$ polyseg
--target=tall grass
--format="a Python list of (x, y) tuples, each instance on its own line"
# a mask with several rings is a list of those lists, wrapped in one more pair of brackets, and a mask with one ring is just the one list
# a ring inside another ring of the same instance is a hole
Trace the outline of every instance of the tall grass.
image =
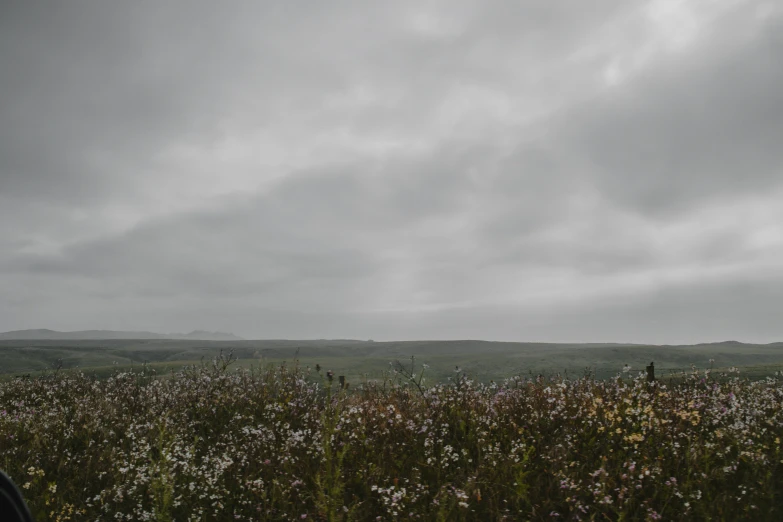
[(0, 464), (21, 487), (37, 520), (157, 520), (164, 521), (247, 520), (783, 520), (783, 383), (773, 379), (755, 382), (734, 378), (717, 382), (708, 375), (693, 375), (679, 384), (646, 383), (641, 377), (609, 380), (516, 377), (501, 383), (479, 384), (456, 372), (450, 383), (428, 387), (414, 369), (390, 375), (383, 383), (364, 383), (349, 392), (310, 370), (291, 367), (233, 371), (223, 359), (161, 379), (148, 372), (119, 374), (101, 381), (74, 373), (0, 383)]

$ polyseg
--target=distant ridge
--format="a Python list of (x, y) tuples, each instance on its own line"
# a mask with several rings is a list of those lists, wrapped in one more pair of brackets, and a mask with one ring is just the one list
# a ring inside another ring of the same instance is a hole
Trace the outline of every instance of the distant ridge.
[(233, 334), (221, 332), (212, 332), (201, 330), (196, 330), (186, 334), (178, 333), (165, 334), (143, 331), (84, 330), (80, 331), (63, 332), (46, 329), (30, 329), (26, 330), (19, 330), (0, 333), (0, 340), (110, 340), (133, 339), (170, 339), (193, 340), (226, 341), (240, 341), (244, 339)]
[[(735, 346), (743, 346), (747, 344), (739, 341), (733, 340), (726, 341), (720, 341), (704, 343), (699, 343), (694, 346), (708, 346), (712, 345)], [(774, 343), (768, 343), (771, 344), (776, 344)]]

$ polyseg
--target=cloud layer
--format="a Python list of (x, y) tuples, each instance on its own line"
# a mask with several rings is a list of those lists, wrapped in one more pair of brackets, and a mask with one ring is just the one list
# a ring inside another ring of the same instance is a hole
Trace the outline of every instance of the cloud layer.
[(764, 343), (783, 339), (774, 311), (783, 293), (783, 148), (783, 12), (776, 3), (751, 0), (566, 3), (568, 2), (233, 2), (219, 6), (209, 2), (75, 2), (57, 6), (12, 3), (0, 16), (0, 304), (0, 330), (44, 327), (58, 329), (230, 330), (245, 337), (474, 338), (501, 340), (692, 342), (733, 338)]

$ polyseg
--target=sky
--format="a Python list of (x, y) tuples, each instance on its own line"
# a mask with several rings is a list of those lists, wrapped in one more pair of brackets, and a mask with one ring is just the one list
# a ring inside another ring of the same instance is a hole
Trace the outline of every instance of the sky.
[(729, 340), (764, 343), (783, 339), (783, 2), (755, 0), (566, 0), (236, 1), (0, 1), (0, 331), (29, 328), (188, 331), (196, 329), (227, 331), (247, 338), (478, 339), (505, 341), (689, 343)]

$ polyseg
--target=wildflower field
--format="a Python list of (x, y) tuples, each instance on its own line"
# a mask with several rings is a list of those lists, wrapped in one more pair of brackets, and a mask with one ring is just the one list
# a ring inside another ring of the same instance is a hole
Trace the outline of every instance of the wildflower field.
[(604, 380), (519, 377), (480, 385), (458, 372), (449, 383), (425, 387), (420, 370), (401, 370), (384, 381), (343, 387), (329, 374), (285, 365), (261, 371), (231, 368), (226, 359), (161, 377), (147, 371), (96, 379), (74, 372), (0, 382), (0, 466), (19, 484), (37, 520), (153, 520), (168, 521), (243, 520), (783, 520), (783, 382), (775, 377), (755, 382), (737, 377), (696, 373), (680, 381), (648, 383), (640, 376)]

